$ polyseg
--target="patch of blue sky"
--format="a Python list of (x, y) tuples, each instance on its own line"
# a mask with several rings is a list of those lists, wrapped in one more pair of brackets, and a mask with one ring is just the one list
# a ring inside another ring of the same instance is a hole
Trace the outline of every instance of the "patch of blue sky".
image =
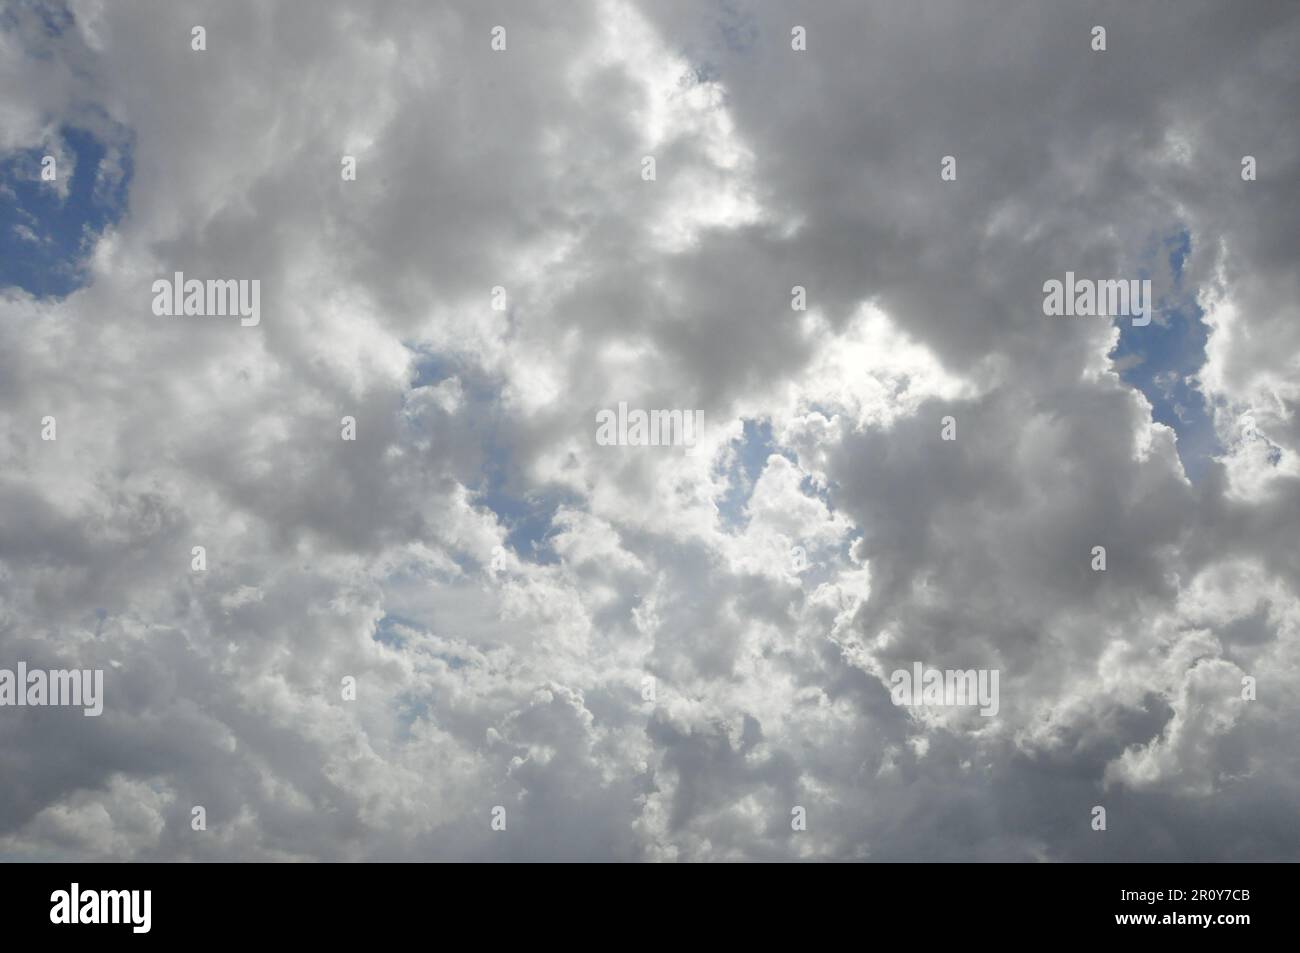
[(417, 354), (414, 378), (411, 383), (412, 388), (436, 385), (456, 374), (460, 366), (457, 359), (454, 355), (424, 350), (409, 342), (404, 342), (406, 347)]
[[(372, 637), (372, 640), (396, 649), (407, 648), (408, 638), (401, 630), (406, 629), (416, 632), (426, 632), (429, 626), (416, 619), (396, 613), (389, 612), (379, 619)], [(464, 668), (470, 663), (455, 654), (433, 652), (433, 657), (441, 659), (453, 670)]]
[(396, 696), (395, 713), (400, 730), (398, 737), (404, 741), (410, 741), (413, 737), (412, 731), (416, 722), (430, 719), (430, 704), (428, 700), (417, 698), (414, 692), (403, 692)]
[(519, 494), (509, 488), (516, 482), (512, 479), (510, 455), (505, 447), (496, 444), (491, 447), (484, 485), (475, 498), (476, 502), (488, 507), (507, 528), (506, 544), (521, 559), (541, 564), (554, 564), (560, 562), (551, 540), (557, 532), (553, 522), (559, 508), (565, 505), (580, 506), (580, 498), (570, 491), (544, 490)]
[[(39, 298), (62, 298), (85, 285), (88, 279), (87, 261), (102, 232), (120, 220), (127, 206), (132, 168), (130, 145), (107, 144), (87, 129), (68, 126), (59, 129), (57, 145), (37, 146), (0, 156), (0, 288), (17, 287)], [(43, 159), (48, 154), (54, 155), (56, 181), (42, 180)]]
[(74, 16), (64, 3), (52, 2), (34, 2), (30, 0), (8, 3), (0, 7), (0, 30), (16, 33), (22, 41), (25, 55), (37, 59), (47, 60), (53, 57), (50, 41), (57, 40), (75, 23)]
[[(1215, 454), (1222, 452), (1204, 395), (1196, 385), (1195, 377), (1204, 364), (1208, 330), (1194, 290), (1183, 284), (1184, 265), (1191, 251), (1191, 234), (1184, 228), (1153, 243), (1138, 278), (1153, 278), (1153, 271), (1163, 275), (1166, 263), (1168, 268), (1168, 292), (1157, 296), (1150, 325), (1136, 328), (1129, 317), (1116, 318), (1121, 336), (1111, 355), (1122, 380), (1140, 390), (1151, 403), (1153, 419), (1175, 430), (1179, 455), (1188, 478), (1197, 483), (1205, 474)], [(1165, 282), (1155, 275), (1153, 293)]]
[(511, 442), (500, 417), (498, 385), (452, 353), (423, 351), (409, 344), (418, 354), (412, 387), (433, 386), (453, 376), (458, 378), (466, 405), (464, 413), (479, 432), (479, 438), (486, 457), (478, 485), (469, 487), (477, 504), (487, 507), (507, 529), (507, 545), (522, 560), (552, 565), (560, 560), (549, 540), (555, 535), (554, 516), (562, 505), (580, 505), (581, 498), (573, 491), (556, 489), (520, 489), (526, 482), (514, 463), (510, 448)]
[[(746, 509), (758, 480), (771, 454), (778, 453), (797, 463), (797, 459), (791, 451), (780, 448), (774, 442), (770, 420), (744, 419), (742, 436), (733, 443), (734, 451), (715, 472), (726, 474), (729, 486), (717, 504), (720, 521), (725, 529), (735, 532), (742, 531), (747, 522)], [(807, 486), (811, 487), (811, 481), (804, 480)]]
[(379, 620), (372, 636), (372, 640), (390, 647), (399, 649), (405, 647), (406, 638), (398, 629), (402, 627), (418, 630), (422, 630), (423, 626), (414, 620), (399, 615), (388, 613)]

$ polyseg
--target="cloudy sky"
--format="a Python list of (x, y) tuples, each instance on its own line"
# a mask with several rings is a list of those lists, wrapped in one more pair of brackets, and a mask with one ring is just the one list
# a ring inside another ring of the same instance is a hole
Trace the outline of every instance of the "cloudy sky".
[[(0, 667), (103, 669), (104, 714), (59, 707), (0, 707), (0, 860), (1300, 860), (1300, 413), (1300, 5), (1290, 2), (1111, 3), (613, 0), (530, 2), (7, 2), (0, 11)], [(1151, 281), (1154, 319), (1045, 316), (1043, 285), (1066, 275)], [(914, 666), (1000, 673), (1000, 710), (893, 704), (890, 673)], [(154, 314), (153, 282), (175, 275), (260, 281), (260, 318)], [(702, 412), (696, 446), (605, 446), (595, 416), (620, 404)]]

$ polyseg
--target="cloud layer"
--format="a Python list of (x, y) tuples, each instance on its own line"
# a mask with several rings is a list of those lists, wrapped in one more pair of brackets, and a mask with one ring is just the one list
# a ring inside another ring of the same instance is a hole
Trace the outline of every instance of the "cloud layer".
[[(595, 2), (387, 3), (361, 14), (338, 2), (17, 5), (1, 17), (0, 197), (39, 193), (66, 208), (80, 175), (130, 185), (119, 215), (70, 249), (85, 280), (66, 296), (14, 284), (0, 294), (0, 664), (104, 669), (105, 712), (0, 707), (0, 858), (201, 860), (1296, 860), (1300, 855), (1296, 682), (1300, 679), (1300, 345), (1298, 8), (1292, 3), (1083, 4)], [(1151, 278), (1161, 308), (1152, 325), (1043, 315), (1042, 285), (1065, 274)], [(1000, 712), (894, 706), (889, 675), (913, 665), (1001, 672)], [(152, 281), (175, 274), (260, 280), (262, 320), (152, 314)], [(695, 448), (598, 445), (596, 412), (619, 405), (702, 410), (705, 427)], [(1196, 345), (1170, 425), (1128, 373), (1171, 339)], [(103, 145), (93, 171), (73, 147), (79, 130)], [(59, 157), (63, 179), (42, 184), (35, 160)]]

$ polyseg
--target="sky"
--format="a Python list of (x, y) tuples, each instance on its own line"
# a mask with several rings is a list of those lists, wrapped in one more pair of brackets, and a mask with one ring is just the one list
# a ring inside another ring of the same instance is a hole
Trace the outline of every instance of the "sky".
[[(7, 2), (0, 18), (0, 669), (102, 670), (104, 709), (0, 705), (0, 860), (381, 861), (1252, 861), (1300, 859), (1300, 554), (1300, 204), (1300, 7), (1288, 0), (1129, 2), (611, 0), (343, 3), (336, 1)], [(1153, 317), (1046, 315), (1044, 284), (1066, 276), (1151, 281)], [(260, 317), (155, 313), (153, 282), (175, 276), (260, 282)], [(999, 674), (997, 713), (962, 704), (896, 704), (893, 673), (914, 667)], [(694, 446), (606, 445), (597, 416), (620, 406), (700, 413)]]

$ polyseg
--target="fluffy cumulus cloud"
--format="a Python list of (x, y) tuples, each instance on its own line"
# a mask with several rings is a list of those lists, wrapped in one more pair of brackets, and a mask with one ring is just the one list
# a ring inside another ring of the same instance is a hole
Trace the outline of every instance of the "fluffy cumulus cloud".
[[(0, 856), (7, 859), (1208, 860), (1300, 858), (1300, 703), (1300, 279), (1298, 7), (1291, 2), (1146, 4), (714, 2), (687, 0), (349, 4), (20, 0), (0, 12), (0, 173), (0, 667), (102, 669), (103, 715), (55, 706), (0, 706)], [(1044, 315), (1043, 283), (1066, 275), (1150, 279), (1153, 321)], [(154, 314), (154, 281), (175, 275), (260, 281), (260, 318)], [(966, 705), (895, 705), (892, 672), (930, 668), (998, 672), (997, 713)], [(597, 439), (597, 414), (620, 407), (699, 412), (692, 445), (637, 446)]]

